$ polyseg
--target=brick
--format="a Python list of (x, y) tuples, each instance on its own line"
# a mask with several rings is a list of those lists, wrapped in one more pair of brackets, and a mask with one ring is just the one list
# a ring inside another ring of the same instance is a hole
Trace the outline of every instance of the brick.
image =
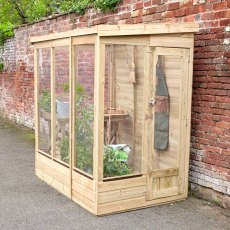
[(224, 51), (224, 57), (230, 57), (230, 52), (226, 51), (225, 53)]
[(158, 5), (156, 12), (163, 12), (167, 10), (167, 5), (160, 5), (159, 7)]
[[(211, 88), (214, 89), (225, 89), (225, 85), (224, 85), (221, 83), (209, 83), (208, 82), (207, 87), (211, 89)], [(228, 88), (227, 85), (226, 88)]]
[(219, 108), (226, 109), (226, 110), (230, 110), (230, 103), (221, 103), (220, 105), (219, 103)]
[[(218, 141), (223, 142), (224, 142), (226, 145), (228, 141), (229, 145), (228, 143), (229, 147), (230, 149), (230, 136), (219, 136)], [(230, 123), (230, 122), (229, 121), (229, 123)]]
[(223, 114), (223, 110), (221, 109), (212, 108), (208, 111), (211, 113), (215, 115), (222, 115)]
[(230, 19), (221, 19), (219, 22), (220, 26), (226, 26), (230, 24)]
[(201, 47), (205, 46), (205, 41), (200, 40), (196, 40), (198, 41), (195, 41), (194, 45), (196, 46), (194, 47), (199, 46), (203, 46)]
[(143, 17), (139, 16), (135, 18), (134, 19), (134, 23), (142, 23), (142, 18)]
[(224, 110), (222, 114), (225, 116), (230, 116), (230, 111), (228, 110)]
[[(202, 160), (204, 163), (208, 163), (209, 164), (214, 165), (216, 161), (214, 159), (203, 157)], [(219, 164), (218, 166), (220, 166)]]
[(161, 0), (152, 0), (151, 3), (152, 1), (152, 5), (160, 5), (161, 4)]
[(213, 89), (206, 89), (205, 93), (206, 91), (206, 94), (213, 95), (217, 95), (217, 96), (221, 95), (225, 96), (226, 95), (227, 96), (228, 95), (228, 91), (227, 90)]
[(223, 102), (230, 103), (230, 98), (228, 97), (216, 96), (215, 99), (217, 102)]
[(180, 2), (172, 2), (174, 3), (170, 3), (169, 2), (168, 7), (169, 12), (171, 10), (175, 10), (179, 8), (180, 4)]
[(173, 11), (166, 11), (168, 12), (164, 12), (162, 16), (165, 18), (173, 18), (175, 16), (175, 12)]
[(211, 152), (216, 153), (220, 153), (221, 152), (221, 148), (220, 148), (213, 146), (205, 146), (205, 150)]
[(185, 16), (184, 18), (184, 22), (194, 22), (195, 20), (194, 15), (188, 15), (190, 16)]
[(218, 11), (214, 13), (214, 17), (212, 18), (216, 19), (225, 18), (230, 18), (230, 11), (228, 10), (221, 10), (223, 11)]
[(146, 10), (146, 15), (151, 14), (153, 14), (157, 12), (157, 8), (158, 7), (155, 6), (151, 7), (147, 9)]
[[(220, 82), (220, 80), (221, 78), (226, 76), (226, 77), (230, 76), (229, 73), (230, 75), (230, 71), (210, 71), (209, 70), (208, 75), (214, 77), (212, 78), (213, 80), (213, 82)], [(222, 77), (220, 78), (214, 78), (215, 77)]]
[(180, 1), (180, 8), (191, 7), (193, 6), (193, 0), (182, 0), (184, 1)]
[(220, 45), (221, 43), (219, 39), (218, 41), (214, 35), (213, 37), (214, 39), (213, 40), (209, 40), (205, 41), (205, 45), (210, 46)]
[(214, 163), (217, 167), (218, 166), (226, 168), (230, 168), (230, 162), (223, 161), (217, 160), (215, 160)]
[(213, 153), (209, 153), (208, 156), (212, 159), (214, 159), (220, 161), (225, 161), (225, 156)]
[(144, 7), (150, 7), (152, 3), (150, 2), (152, 1), (146, 1), (142, 4), (144, 4)]
[(186, 15), (186, 12), (184, 8), (179, 9), (175, 10), (175, 17), (181, 17)]
[(220, 116), (220, 121), (229, 122), (230, 122), (230, 117), (228, 116)]
[(203, 5), (194, 5), (196, 6), (192, 6), (185, 8), (186, 15), (197, 14), (205, 12), (205, 6)]
[(217, 2), (219, 3), (214, 3), (213, 6), (213, 10), (222, 10), (227, 8), (228, 6), (227, 7), (227, 2)]
[(213, 12), (206, 12), (208, 13), (204, 13), (201, 15), (201, 19), (204, 20), (214, 20), (212, 19), (217, 18), (217, 14), (216, 16)]
[(217, 127), (225, 129), (230, 129), (230, 122), (217, 122), (216, 125)]
[(136, 3), (135, 8), (138, 9), (142, 9), (144, 5), (143, 2), (140, 1)]

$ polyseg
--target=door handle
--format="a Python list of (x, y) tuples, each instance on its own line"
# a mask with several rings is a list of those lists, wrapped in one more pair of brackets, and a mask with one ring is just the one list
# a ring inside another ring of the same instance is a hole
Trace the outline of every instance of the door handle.
[(149, 105), (153, 107), (156, 103), (157, 102), (153, 99), (150, 99), (149, 104)]

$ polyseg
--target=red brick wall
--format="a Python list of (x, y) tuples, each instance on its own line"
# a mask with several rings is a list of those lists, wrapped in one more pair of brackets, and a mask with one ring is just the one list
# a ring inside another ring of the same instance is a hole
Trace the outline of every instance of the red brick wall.
[[(23, 123), (31, 128), (33, 125), (33, 83), (34, 85), (33, 76), (33, 67), (27, 65), (28, 61), (28, 58), (26, 54), (25, 45), (21, 47), (17, 44), (19, 39), (15, 38), (7, 41), (4, 47), (0, 52), (0, 57), (2, 57), (4, 61), (4, 70), (0, 74), (0, 114), (8, 117), (12, 120), (15, 120), (16, 122)], [(18, 59), (17, 53), (22, 51), (23, 50), (25, 51), (19, 55), (23, 58)]]
[(226, 194), (230, 195), (230, 84), (230, 2), (226, 0), (149, 0), (142, 1), (132, 0), (124, 0), (115, 12), (105, 13), (97, 12), (93, 9), (89, 9), (87, 13), (83, 16), (79, 16), (75, 14), (61, 16), (49, 19), (24, 27), (18, 28), (15, 32), (15, 39), (6, 43), (3, 57), (7, 63), (11, 63), (0, 75), (0, 110), (2, 114), (32, 127), (33, 125), (33, 48), (29, 43), (29, 36), (41, 35), (65, 31), (77, 28), (101, 24), (149, 23), (158, 22), (198, 22), (200, 27), (200, 32), (195, 35), (194, 83), (192, 117), (191, 159), (190, 174), (190, 182), (208, 187)]

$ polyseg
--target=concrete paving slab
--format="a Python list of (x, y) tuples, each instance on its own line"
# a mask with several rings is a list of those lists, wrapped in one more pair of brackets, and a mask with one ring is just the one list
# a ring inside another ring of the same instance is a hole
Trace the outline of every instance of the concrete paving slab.
[(120, 230), (124, 229), (141, 230), (195, 230), (199, 229), (206, 230), (230, 230), (230, 215), (229, 211), (216, 206), (202, 200), (190, 197), (185, 201), (134, 211), (102, 217), (95, 217), (83, 209), (37, 178), (34, 174), (34, 144), (31, 140), (33, 135), (31, 132), (21, 128), (17, 128), (4, 121), (0, 121), (0, 230), (46, 230), (91, 230)]

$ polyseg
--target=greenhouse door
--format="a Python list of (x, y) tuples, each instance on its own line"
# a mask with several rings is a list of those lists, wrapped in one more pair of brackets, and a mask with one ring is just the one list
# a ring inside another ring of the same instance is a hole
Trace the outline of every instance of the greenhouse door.
[(187, 103), (188, 93), (189, 49), (181, 48), (170, 48), (160, 47), (154, 48), (152, 47), (150, 51), (150, 64), (150, 72), (148, 82), (148, 96), (149, 100), (147, 109), (148, 113), (145, 119), (148, 128), (146, 130), (148, 159), (147, 157), (147, 191), (146, 199), (151, 200), (184, 194), (185, 190), (185, 174), (186, 170), (185, 167), (185, 154), (187, 145), (186, 134), (185, 135), (187, 122), (186, 114), (188, 107)]

